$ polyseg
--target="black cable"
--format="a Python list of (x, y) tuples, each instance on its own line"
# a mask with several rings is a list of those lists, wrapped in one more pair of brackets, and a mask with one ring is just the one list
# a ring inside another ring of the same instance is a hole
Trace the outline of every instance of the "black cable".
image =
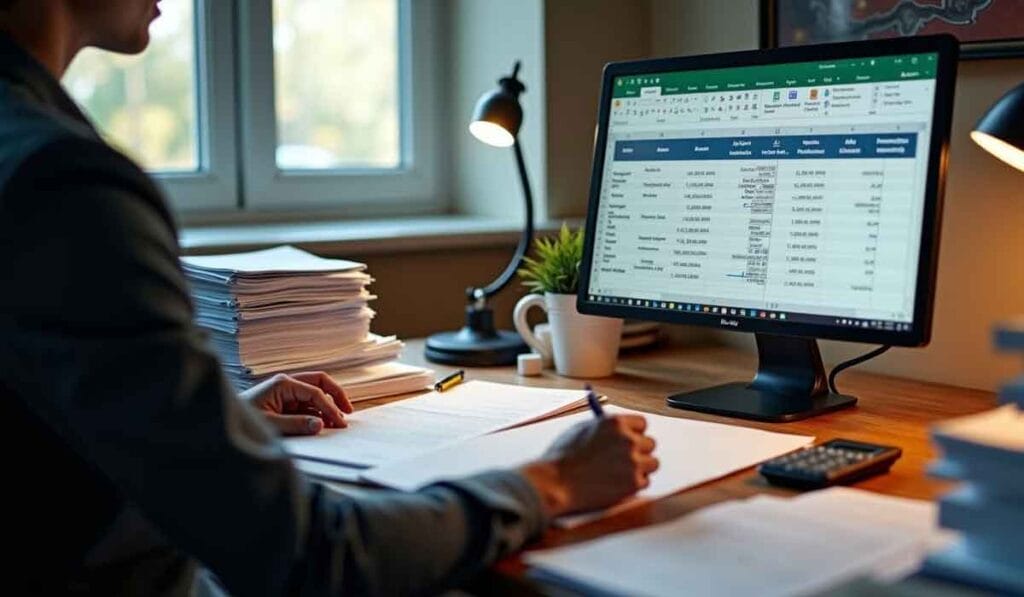
[(845, 361), (834, 366), (828, 377), (828, 385), (831, 392), (835, 394), (839, 394), (835, 382), (836, 376), (844, 370), (860, 364), (876, 357), (888, 351), (893, 346), (889, 345), (885, 345), (871, 351), (855, 358)]

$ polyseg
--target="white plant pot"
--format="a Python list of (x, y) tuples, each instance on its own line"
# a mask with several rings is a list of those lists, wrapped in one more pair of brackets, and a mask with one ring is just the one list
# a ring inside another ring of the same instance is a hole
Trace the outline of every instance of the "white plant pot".
[[(576, 295), (547, 293), (543, 296), (534, 294), (523, 297), (516, 305), (513, 316), (515, 327), (526, 343), (546, 360), (553, 359), (556, 370), (560, 375), (584, 378), (606, 377), (614, 373), (616, 367), (623, 322), (619, 319), (579, 314), (576, 308)], [(540, 307), (547, 312), (551, 333), (551, 344), (540, 341), (533, 333), (527, 322), (527, 312), (534, 307)]]

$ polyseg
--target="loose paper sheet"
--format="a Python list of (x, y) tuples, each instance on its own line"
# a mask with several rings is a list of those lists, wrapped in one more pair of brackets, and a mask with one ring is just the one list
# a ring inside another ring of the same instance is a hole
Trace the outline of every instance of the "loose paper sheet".
[(436, 392), (360, 411), (348, 416), (349, 428), (337, 430), (326, 430), (317, 436), (285, 439), (286, 449), (296, 457), (355, 465), (372, 466), (409, 458), (481, 435), (554, 415), (584, 405), (586, 393), (580, 390), (545, 389), (470, 380), (442, 393)]
[[(558, 521), (561, 526), (575, 526), (632, 506), (645, 499), (658, 498), (721, 477), (807, 445), (813, 441), (813, 437), (768, 432), (749, 428), (650, 414), (611, 405), (604, 408), (607, 415), (632, 414), (645, 416), (648, 424), (647, 432), (657, 443), (655, 455), (661, 460), (661, 467), (651, 478), (651, 485), (638, 494), (638, 499), (623, 503), (609, 510), (570, 517)], [(462, 443), (369, 471), (363, 476), (369, 481), (410, 491), (441, 480), (461, 477), (490, 469), (515, 467), (540, 457), (557, 436), (576, 423), (594, 418), (588, 411), (466, 441)]]

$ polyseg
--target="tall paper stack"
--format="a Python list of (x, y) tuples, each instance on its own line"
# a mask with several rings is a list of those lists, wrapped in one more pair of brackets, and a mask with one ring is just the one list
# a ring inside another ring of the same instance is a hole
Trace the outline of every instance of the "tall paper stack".
[[(951, 578), (1014, 594), (1024, 594), (1024, 409), (1024, 378), (1019, 378), (1002, 389), (1001, 398), (1005, 405), (995, 410), (950, 421), (935, 427), (933, 437), (944, 453), (942, 459), (933, 465), (932, 474), (966, 482), (957, 490), (940, 500), (940, 525), (961, 532), (959, 542), (948, 550), (934, 555), (925, 562), (925, 573)], [(1024, 352), (1024, 324), (1006, 326), (996, 334), (999, 348)]]
[(344, 260), (324, 259), (288, 246), (247, 253), (182, 258), (183, 269), (192, 287), (197, 324), (210, 332), (210, 341), (232, 383), (241, 391), (276, 373), (324, 370), (342, 384), (351, 399), (363, 399), (424, 389), (433, 381), (433, 371), (394, 362), (404, 345), (395, 336), (383, 337), (369, 332), (374, 313), (367, 304), (375, 298), (366, 288), (372, 281), (364, 264)]

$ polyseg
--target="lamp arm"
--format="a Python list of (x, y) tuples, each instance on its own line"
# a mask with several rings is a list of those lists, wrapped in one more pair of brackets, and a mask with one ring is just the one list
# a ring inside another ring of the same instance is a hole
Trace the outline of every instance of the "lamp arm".
[(525, 225), (514, 255), (504, 271), (493, 281), (485, 287), (469, 288), (466, 293), (470, 303), (474, 303), (481, 308), (488, 298), (496, 294), (508, 285), (519, 268), (532, 243), (534, 232), (534, 208), (531, 187), (520, 146), (516, 137), (513, 147), (525, 202)]

